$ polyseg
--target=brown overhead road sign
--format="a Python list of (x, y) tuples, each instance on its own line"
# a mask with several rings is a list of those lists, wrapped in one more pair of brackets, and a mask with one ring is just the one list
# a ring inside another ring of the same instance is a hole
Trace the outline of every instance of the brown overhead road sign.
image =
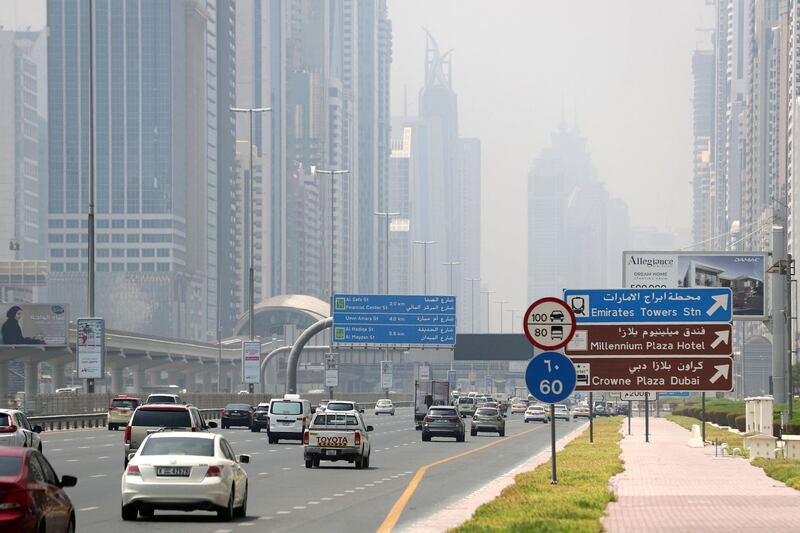
[(581, 324), (576, 327), (575, 334), (565, 350), (566, 354), (570, 356), (668, 356), (685, 355), (689, 356), (732, 355), (732, 324)]
[(674, 391), (732, 391), (732, 357), (687, 357), (683, 356), (671, 357), (654, 357), (646, 359), (631, 357), (574, 357), (570, 357), (576, 368), (577, 380), (576, 391), (612, 390), (617, 391), (640, 391), (644, 390), (661, 392)]

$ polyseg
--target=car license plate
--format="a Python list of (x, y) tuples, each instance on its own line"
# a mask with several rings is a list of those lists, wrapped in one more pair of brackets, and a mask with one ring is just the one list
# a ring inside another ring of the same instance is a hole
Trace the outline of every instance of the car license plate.
[(163, 477), (188, 477), (190, 474), (190, 467), (156, 467), (156, 475)]
[(338, 454), (338, 450), (332, 449), (334, 450), (327, 449), (329, 450), (324, 450), (324, 454), (328, 456), (334, 456)]

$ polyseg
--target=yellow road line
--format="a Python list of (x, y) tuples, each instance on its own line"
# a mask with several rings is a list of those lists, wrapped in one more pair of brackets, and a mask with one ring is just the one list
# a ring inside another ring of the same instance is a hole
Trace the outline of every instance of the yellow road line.
[(430, 463), (419, 468), (400, 497), (396, 502), (377, 531), (377, 533), (390, 533), (398, 522), (401, 514), (418, 487), (428, 469), (478, 452), (488, 448), (508, 441), (509, 440), (520, 437), (548, 426), (540, 426), (489, 443)]

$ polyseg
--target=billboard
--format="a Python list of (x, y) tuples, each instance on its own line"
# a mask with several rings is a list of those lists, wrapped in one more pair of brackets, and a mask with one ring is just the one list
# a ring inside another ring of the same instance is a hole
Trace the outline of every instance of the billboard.
[(31, 345), (29, 344), (66, 347), (68, 343), (68, 306), (56, 304), (0, 304), (0, 308), (5, 316), (2, 328), (2, 344), (11, 345)]
[(78, 318), (76, 326), (76, 345), (77, 377), (81, 379), (102, 379), (105, 375), (105, 323), (103, 318)]
[(381, 387), (384, 389), (391, 389), (393, 386), (393, 374), (392, 361), (381, 361)]
[(673, 252), (627, 251), (623, 253), (623, 287), (628, 288), (725, 287), (729, 287), (733, 293), (733, 320), (762, 320), (766, 318), (765, 299), (765, 287), (767, 254), (762, 252)]
[(339, 353), (325, 353), (325, 387), (338, 387), (338, 363)]
[(256, 384), (260, 383), (261, 373), (261, 345), (260, 341), (242, 341), (242, 377), (243, 383), (251, 384)]

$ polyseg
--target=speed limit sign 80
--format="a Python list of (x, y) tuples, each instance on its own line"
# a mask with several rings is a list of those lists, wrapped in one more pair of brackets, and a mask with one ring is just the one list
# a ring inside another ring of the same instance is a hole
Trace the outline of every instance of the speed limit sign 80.
[(529, 341), (535, 346), (543, 350), (554, 350), (567, 345), (574, 335), (576, 319), (572, 310), (565, 302), (557, 298), (550, 297), (537, 300), (528, 308), (524, 316), (524, 332)]

